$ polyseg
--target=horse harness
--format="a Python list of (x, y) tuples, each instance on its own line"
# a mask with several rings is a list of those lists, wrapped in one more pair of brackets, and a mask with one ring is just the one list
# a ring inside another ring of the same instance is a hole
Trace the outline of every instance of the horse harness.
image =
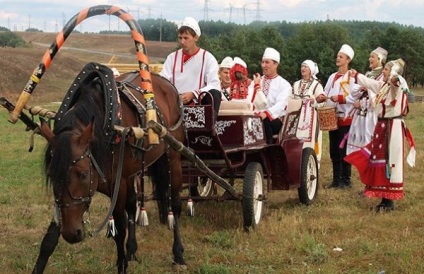
[(81, 204), (86, 204), (88, 207), (91, 203), (92, 198), (94, 195), (95, 190), (91, 188), (93, 184), (91, 178), (91, 172), (92, 174), (91, 168), (93, 165), (101, 179), (104, 183), (106, 182), (106, 178), (103, 172), (96, 161), (91, 152), (91, 150), (89, 146), (88, 146), (84, 153), (84, 154), (72, 161), (70, 166), (69, 169), (70, 169), (78, 163), (78, 162), (87, 158), (90, 162), (90, 184), (88, 190), (88, 195), (84, 197), (83, 196), (77, 197), (75, 197), (68, 189), (71, 199), (72, 197), (73, 202), (71, 203), (60, 203), (60, 197), (55, 198), (55, 203), (57, 204), (58, 208), (64, 208), (74, 206)]
[[(122, 173), (125, 143), (127, 143), (133, 148), (141, 152), (138, 158), (151, 148), (145, 149), (143, 143), (145, 138), (136, 138), (135, 144), (128, 143), (126, 138), (134, 128), (124, 128), (119, 132), (120, 138), (117, 138), (118, 133), (115, 129), (115, 125), (121, 125), (121, 108), (120, 97), (137, 113), (137, 117), (139, 128), (146, 128), (146, 123), (145, 118), (146, 108), (129, 89), (130, 88), (142, 94), (146, 92), (131, 82), (140, 74), (136, 72), (130, 74), (122, 81), (116, 83), (110, 69), (103, 65), (95, 63), (89, 63), (83, 69), (72, 84), (54, 119), (60, 120), (75, 103), (79, 89), (78, 89), (83, 83), (97, 78), (101, 80), (104, 94), (105, 116), (103, 127), (109, 140), (109, 144), (115, 145), (119, 143), (119, 149), (118, 166), (110, 208), (103, 222), (93, 235), (98, 234), (105, 225), (112, 213), (116, 203), (118, 195)], [(79, 157), (72, 161), (70, 167), (71, 168), (80, 161), (86, 159), (90, 159), (90, 183), (87, 196), (74, 197), (68, 187), (73, 203), (61, 203), (60, 197), (55, 197), (55, 217), (56, 223), (60, 223), (60, 208), (63, 208), (85, 204), (88, 209), (95, 191), (92, 187), (91, 175), (93, 166), (103, 182), (106, 183), (106, 177), (94, 157), (89, 146), (88, 146), (84, 153)], [(164, 118), (159, 109), (154, 105), (157, 114), (161, 124), (166, 126)], [(177, 129), (182, 124), (183, 118), (181, 114), (178, 122), (169, 129), (171, 131)], [(166, 151), (170, 148), (168, 144)], [(144, 167), (142, 172), (144, 173)]]

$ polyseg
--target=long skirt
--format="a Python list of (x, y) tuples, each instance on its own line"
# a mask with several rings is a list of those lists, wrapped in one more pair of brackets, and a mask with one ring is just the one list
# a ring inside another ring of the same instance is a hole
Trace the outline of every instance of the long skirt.
[(393, 119), (379, 119), (375, 127), (373, 137), (370, 143), (361, 149), (353, 152), (345, 157), (345, 161), (350, 163), (357, 168), (362, 182), (365, 184), (365, 189), (364, 194), (369, 197), (377, 197), (395, 200), (403, 198), (403, 172), (404, 138), (405, 134), (403, 120), (399, 118)]

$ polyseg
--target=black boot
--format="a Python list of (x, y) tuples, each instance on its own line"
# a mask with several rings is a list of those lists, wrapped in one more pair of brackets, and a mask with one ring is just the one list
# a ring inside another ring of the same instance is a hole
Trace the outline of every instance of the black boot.
[(326, 188), (340, 188), (341, 184), (341, 163), (340, 161), (334, 161), (332, 162), (333, 170), (333, 179), (331, 183), (328, 185), (324, 187)]
[(384, 212), (393, 211), (394, 209), (394, 204), (393, 200), (388, 199), (384, 198), (383, 198), (380, 204), (379, 204), (375, 207), (375, 211), (378, 212)]
[(351, 180), (351, 165), (348, 163), (344, 161), (342, 161), (341, 167), (342, 165), (341, 177), (341, 181), (340, 188), (350, 188), (352, 187)]

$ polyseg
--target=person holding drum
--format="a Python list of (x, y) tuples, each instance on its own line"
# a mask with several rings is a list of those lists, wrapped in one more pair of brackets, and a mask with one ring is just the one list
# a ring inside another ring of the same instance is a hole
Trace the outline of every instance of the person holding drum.
[(263, 73), (262, 77), (259, 73), (255, 74), (253, 80), (248, 89), (248, 95), (247, 100), (253, 103), (256, 109), (255, 114), (261, 117), (264, 126), (267, 144), (272, 144), (274, 142), (273, 135), (278, 134), (282, 126), (282, 118), (286, 113), (288, 98), (291, 93), (292, 88), (289, 82), (279, 75), (277, 70), (280, 62), (280, 53), (273, 48), (269, 47), (265, 49), (262, 59), (261, 66)]
[(336, 108), (337, 114), (337, 124), (338, 128), (329, 132), (329, 140), (330, 156), (333, 168), (333, 181), (325, 188), (335, 188), (342, 189), (351, 187), (351, 165), (343, 159), (346, 155), (346, 145), (343, 141), (346, 134), (349, 132), (352, 121), (352, 116), (353, 102), (359, 99), (361, 94), (359, 85), (355, 84), (354, 79), (350, 77), (349, 68), (349, 64), (354, 56), (354, 51), (348, 44), (343, 44), (337, 55), (336, 62), (338, 70), (329, 77), (323, 92), (327, 95), (326, 106), (332, 106)]
[[(348, 136), (346, 136), (347, 140), (347, 149), (346, 153), (347, 155), (363, 147), (370, 142), (377, 121), (377, 117), (372, 107), (372, 105), (369, 99), (368, 93), (365, 87), (361, 87), (362, 95), (358, 101), (354, 102), (354, 106), (356, 110), (354, 114), (351, 127)], [(387, 57), (387, 51), (380, 47), (378, 47), (370, 53), (369, 60), (369, 66), (371, 70), (364, 74), (367, 77), (379, 81), (383, 81), (383, 75), (382, 71)]]
[(415, 166), (415, 143), (410, 132), (405, 125), (403, 118), (408, 112), (408, 95), (409, 91), (408, 86), (402, 75), (405, 62), (401, 59), (397, 59), (386, 64), (383, 70), (383, 81), (378, 81), (358, 73), (354, 70), (351, 70), (351, 77), (362, 86), (366, 87), (371, 101), (378, 117), (378, 121), (375, 127), (371, 141), (364, 147), (346, 156), (345, 160), (355, 166), (358, 170), (361, 180), (365, 185), (364, 195), (373, 198), (382, 198), (381, 202), (374, 208), (377, 212), (394, 210), (394, 201), (403, 198), (404, 142), (405, 136), (410, 146), (410, 149), (407, 161), (411, 167)]
[[(306, 97), (308, 102), (305, 107), (306, 110), (304, 115), (301, 119), (308, 121), (304, 125), (300, 130), (308, 131), (312, 130), (311, 126), (313, 125), (310, 120), (311, 112), (309, 109), (311, 107), (317, 107), (319, 104), (324, 102), (326, 99), (322, 84), (318, 80), (316, 76), (319, 72), (318, 65), (311, 60), (305, 60), (301, 65), (301, 74), (302, 78), (293, 84), (293, 94), (295, 98), (300, 97), (303, 101)], [(322, 153), (322, 132), (317, 126), (318, 133), (318, 137), (316, 141), (316, 154), (318, 162), (320, 162)]]
[(210, 52), (198, 47), (197, 42), (201, 34), (200, 28), (196, 20), (191, 17), (186, 17), (179, 26), (178, 33), (178, 41), (181, 48), (168, 55), (163, 65), (163, 69), (160, 73), (161, 76), (169, 80), (176, 88), (184, 105), (188, 105), (198, 103), (200, 93), (207, 92), (211, 96), (204, 96), (200, 101), (201, 104), (210, 105), (213, 101), (214, 111), (214, 121), (216, 122), (221, 102), (220, 81), (218, 75), (219, 66), (217, 60)]

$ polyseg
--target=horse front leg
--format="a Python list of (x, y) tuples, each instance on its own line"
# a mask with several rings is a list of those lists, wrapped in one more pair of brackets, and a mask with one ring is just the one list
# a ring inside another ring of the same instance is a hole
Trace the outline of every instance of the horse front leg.
[[(130, 261), (138, 261), (136, 254), (138, 247), (135, 230), (136, 230), (135, 219), (137, 207), (136, 206), (136, 202), (137, 204), (135, 189), (131, 186), (129, 186), (128, 189), (126, 209), (128, 217), (128, 237), (126, 245), (127, 255), (127, 260)], [(127, 180), (130, 181), (132, 180)]]
[(53, 221), (52, 221), (49, 226), (47, 232), (43, 238), (42, 243), (40, 247), (40, 252), (33, 270), (32, 273), (35, 274), (43, 273), (49, 258), (54, 251), (56, 246), (57, 246), (59, 237), (60, 237), (60, 226), (58, 225)]
[(126, 256), (124, 247), (126, 235), (126, 220), (125, 216), (124, 211), (120, 211), (119, 215), (115, 210), (113, 214), (116, 229), (116, 233), (113, 237), (114, 240), (116, 245), (117, 255), (117, 261), (116, 263), (118, 271), (119, 274), (125, 274), (128, 266), (128, 261)]

